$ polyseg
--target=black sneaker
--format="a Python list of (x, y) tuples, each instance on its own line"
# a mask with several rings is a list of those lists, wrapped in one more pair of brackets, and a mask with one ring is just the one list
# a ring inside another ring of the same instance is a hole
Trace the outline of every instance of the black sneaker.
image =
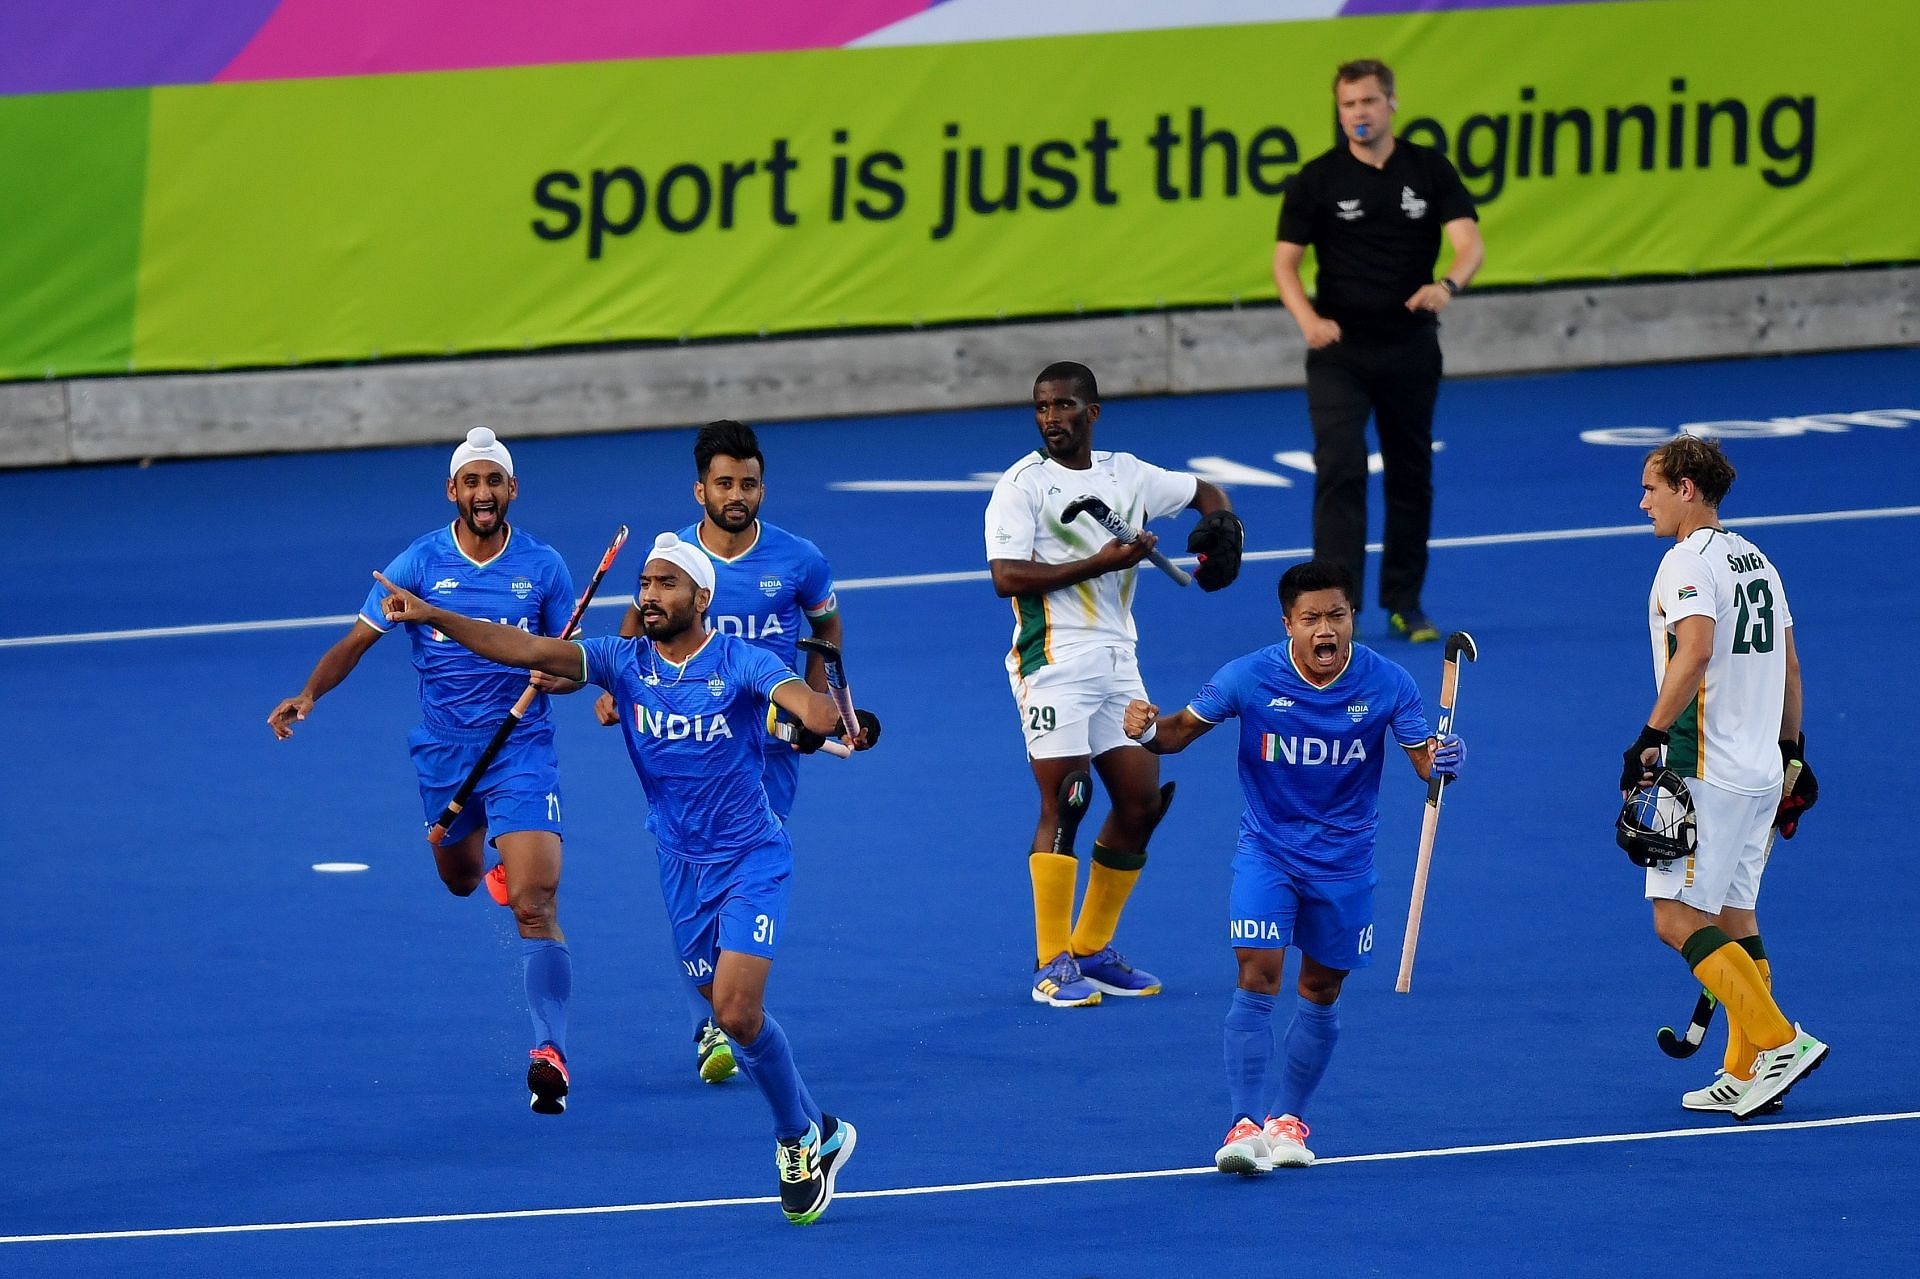
[(1440, 639), (1440, 633), (1435, 623), (1416, 607), (1405, 611), (1389, 613), (1389, 624), (1395, 633), (1414, 643), (1434, 642)]
[(803, 1137), (777, 1141), (776, 1162), (779, 1173), (781, 1206), (788, 1220), (796, 1224), (811, 1224), (824, 1214), (833, 1197), (837, 1172), (854, 1150), (857, 1134), (853, 1124), (823, 1114), (824, 1136), (820, 1127), (811, 1126)]
[(531, 1097), (530, 1106), (535, 1113), (556, 1115), (564, 1113), (569, 1089), (569, 1075), (562, 1056), (550, 1043), (530, 1051), (530, 1061), (527, 1073), (527, 1084)]

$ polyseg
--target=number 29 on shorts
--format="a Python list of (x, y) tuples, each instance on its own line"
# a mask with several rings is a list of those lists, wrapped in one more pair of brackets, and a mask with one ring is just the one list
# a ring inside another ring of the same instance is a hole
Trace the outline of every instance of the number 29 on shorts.
[(1049, 706), (1028, 707), (1028, 731), (1033, 732), (1053, 731), (1056, 727), (1056, 713), (1054, 708)]

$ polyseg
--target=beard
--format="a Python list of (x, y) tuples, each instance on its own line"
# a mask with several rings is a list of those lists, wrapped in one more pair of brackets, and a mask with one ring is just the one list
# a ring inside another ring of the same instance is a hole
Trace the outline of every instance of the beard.
[(757, 517), (757, 508), (738, 503), (730, 503), (719, 507), (710, 505), (705, 508), (708, 518), (718, 527), (731, 534), (742, 532), (751, 526)]
[(690, 610), (683, 614), (677, 614), (669, 609), (657, 614), (642, 613), (641, 624), (643, 633), (649, 640), (657, 642), (673, 640), (684, 634), (693, 624), (696, 615)]

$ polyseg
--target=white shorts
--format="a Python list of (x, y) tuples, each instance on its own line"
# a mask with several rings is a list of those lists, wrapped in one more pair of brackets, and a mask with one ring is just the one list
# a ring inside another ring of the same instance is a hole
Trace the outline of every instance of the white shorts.
[(1676, 900), (1712, 915), (1727, 907), (1750, 910), (1756, 907), (1760, 884), (1771, 848), (1772, 824), (1778, 808), (1778, 794), (1752, 796), (1724, 789), (1696, 777), (1685, 781), (1696, 810), (1697, 841), (1694, 855), (1646, 870), (1645, 898)]
[(1009, 677), (1030, 759), (1097, 757), (1118, 747), (1138, 745), (1123, 732), (1123, 712), (1130, 701), (1147, 697), (1134, 654), (1130, 650), (1114, 647), (1091, 650), (1023, 677), (1014, 672)]

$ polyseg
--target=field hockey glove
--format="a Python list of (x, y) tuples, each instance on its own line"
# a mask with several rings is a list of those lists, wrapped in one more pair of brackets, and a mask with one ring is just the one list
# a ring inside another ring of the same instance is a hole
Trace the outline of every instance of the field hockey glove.
[(1205, 591), (1212, 592), (1222, 589), (1234, 581), (1240, 569), (1244, 539), (1244, 524), (1231, 510), (1222, 509), (1204, 516), (1191, 531), (1187, 543), (1187, 551), (1202, 559), (1193, 578)]
[(1811, 767), (1804, 760), (1804, 733), (1795, 740), (1783, 740), (1779, 742), (1784, 770), (1797, 761), (1801, 770), (1791, 790), (1784, 794), (1776, 813), (1775, 825), (1782, 838), (1791, 839), (1796, 832), (1801, 815), (1818, 801), (1818, 784)]
[(1439, 736), (1432, 762), (1432, 773), (1450, 782), (1457, 781), (1460, 770), (1464, 763), (1466, 753), (1463, 739), (1458, 735), (1450, 732)]
[(1659, 767), (1658, 755), (1652, 765), (1643, 761), (1643, 754), (1650, 749), (1657, 751), (1667, 745), (1669, 740), (1669, 733), (1646, 725), (1641, 731), (1634, 744), (1623, 753), (1623, 770), (1620, 781), (1620, 788), (1623, 793), (1632, 791), (1641, 787)]

